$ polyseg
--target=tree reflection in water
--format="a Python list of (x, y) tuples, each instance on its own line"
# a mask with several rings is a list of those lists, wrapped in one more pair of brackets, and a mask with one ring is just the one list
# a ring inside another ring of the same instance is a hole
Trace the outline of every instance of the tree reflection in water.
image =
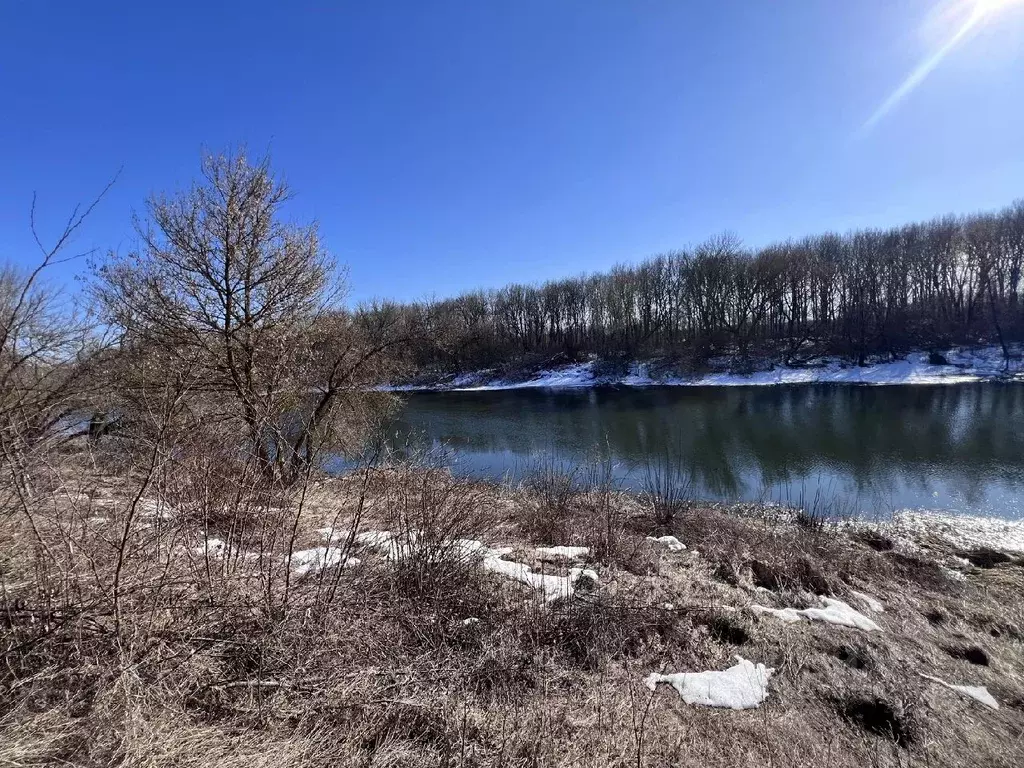
[(838, 496), (844, 507), (873, 512), (905, 507), (939, 508), (1020, 517), (1024, 487), (1024, 386), (1012, 384), (976, 384), (970, 385), (877, 387), (821, 385), (753, 387), (490, 391), (409, 394), (406, 407), (388, 431), (393, 447), (447, 445), (457, 458), (456, 471), (494, 477), (522, 471), (540, 456), (566, 464), (587, 462), (597, 453), (611, 457), (618, 477), (627, 486), (639, 487), (646, 466), (674, 464), (696, 495), (715, 499), (792, 498), (824, 493)]

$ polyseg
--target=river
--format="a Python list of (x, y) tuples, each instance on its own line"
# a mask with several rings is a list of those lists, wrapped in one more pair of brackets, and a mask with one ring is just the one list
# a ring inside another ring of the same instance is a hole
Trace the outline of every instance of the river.
[(791, 386), (608, 388), (565, 390), (536, 389), (462, 392), (420, 392), (404, 394), (405, 406), (387, 431), (389, 445), (401, 456), (421, 451), (446, 452), (456, 473), (491, 478), (524, 476), (546, 462), (568, 467), (606, 460), (623, 488), (642, 488), (652, 474), (671, 475), (692, 497), (717, 500), (765, 500), (814, 506), (833, 515), (885, 516), (899, 509), (923, 509), (1024, 519), (1024, 385), (1017, 383), (974, 383), (937, 386), (859, 386), (822, 384)]

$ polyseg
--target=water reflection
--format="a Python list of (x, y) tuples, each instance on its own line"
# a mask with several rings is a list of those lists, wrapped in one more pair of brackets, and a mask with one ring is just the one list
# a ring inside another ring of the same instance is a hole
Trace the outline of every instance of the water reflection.
[(527, 466), (533, 457), (548, 456), (563, 462), (583, 462), (598, 452), (615, 460), (617, 474), (627, 485), (640, 483), (648, 461), (677, 464), (699, 495), (715, 499), (812, 497), (816, 490), (843, 500), (846, 504), (871, 513), (905, 507), (922, 507), (1019, 517), (1024, 486), (1024, 387), (1012, 383), (929, 387), (872, 387), (817, 385), (790, 387), (609, 389), (578, 391), (531, 390), (455, 393), (419, 393), (408, 395), (407, 405), (388, 433), (393, 447), (446, 445), (455, 452), (458, 471), (495, 477)]

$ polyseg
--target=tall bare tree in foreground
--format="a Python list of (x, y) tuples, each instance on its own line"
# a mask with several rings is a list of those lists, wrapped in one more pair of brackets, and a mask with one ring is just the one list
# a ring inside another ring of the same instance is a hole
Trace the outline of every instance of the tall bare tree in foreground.
[(288, 187), (273, 175), (266, 158), (251, 164), (244, 155), (210, 156), (203, 158), (201, 179), (186, 192), (171, 197), (155, 196), (148, 201), (147, 216), (136, 223), (142, 245), (139, 251), (110, 258), (98, 268), (96, 293), (106, 319), (122, 333), (127, 398), (137, 399), (172, 375), (188, 378), (194, 396), (183, 403), (183, 412), (196, 426), (220, 425), (223, 434), (242, 434), (245, 448), (267, 480), (290, 485), (307, 469), (323, 446), (341, 439), (353, 416), (365, 417), (370, 411), (362, 393), (387, 349), (397, 341), (394, 325), (386, 321), (369, 330), (354, 323), (341, 306), (345, 283), (321, 243), (316, 224), (298, 225), (284, 221), (281, 210), (289, 197)]

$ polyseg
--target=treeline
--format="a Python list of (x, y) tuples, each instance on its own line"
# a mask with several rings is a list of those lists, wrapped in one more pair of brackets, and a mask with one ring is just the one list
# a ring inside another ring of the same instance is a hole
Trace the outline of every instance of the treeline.
[(718, 236), (693, 248), (660, 255), (633, 266), (619, 266), (606, 273), (562, 279), (541, 285), (513, 284), (497, 290), (469, 292), (455, 298), (401, 305), (380, 303), (364, 310), (364, 320), (379, 323), (384, 315), (419, 331), (408, 349), (409, 361), (416, 369), (468, 370), (506, 364), (514, 360), (573, 359), (593, 353), (606, 358), (674, 357), (699, 364), (716, 355), (730, 354), (740, 361), (766, 357), (791, 364), (816, 354), (839, 354), (863, 363), (868, 356), (955, 344), (1000, 343), (1008, 356), (1007, 344), (1024, 339), (1024, 310), (1021, 303), (1021, 273), (1024, 262), (1024, 199), (996, 213), (944, 217), (898, 227), (813, 236), (750, 250), (731, 235)]

